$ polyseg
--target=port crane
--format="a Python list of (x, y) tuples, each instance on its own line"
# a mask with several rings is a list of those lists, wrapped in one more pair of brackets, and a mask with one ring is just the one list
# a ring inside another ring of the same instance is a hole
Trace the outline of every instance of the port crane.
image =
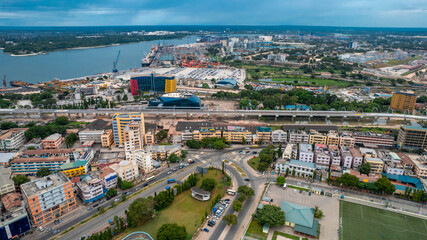
[(120, 54), (120, 51), (119, 51), (116, 59), (114, 63), (113, 61), (113, 70), (111, 70), (115, 73), (117, 73), (118, 72), (117, 67)]

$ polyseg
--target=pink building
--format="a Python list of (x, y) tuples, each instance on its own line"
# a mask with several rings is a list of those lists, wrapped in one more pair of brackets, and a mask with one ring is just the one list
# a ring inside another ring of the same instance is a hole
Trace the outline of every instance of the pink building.
[(60, 134), (56, 133), (49, 136), (42, 140), (42, 144), (44, 149), (59, 149), (63, 144), (65, 140), (65, 138)]
[(350, 148), (350, 153), (351, 153), (353, 158), (353, 162), (352, 166), (353, 168), (357, 168), (362, 164), (363, 158), (360, 151), (359, 150), (359, 149), (354, 148)]

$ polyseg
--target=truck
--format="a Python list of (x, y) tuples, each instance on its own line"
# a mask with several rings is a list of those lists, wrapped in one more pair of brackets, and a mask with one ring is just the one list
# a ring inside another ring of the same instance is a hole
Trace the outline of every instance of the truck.
[(170, 183), (175, 183), (176, 182), (175, 179), (168, 179), (167, 181), (168, 185)]

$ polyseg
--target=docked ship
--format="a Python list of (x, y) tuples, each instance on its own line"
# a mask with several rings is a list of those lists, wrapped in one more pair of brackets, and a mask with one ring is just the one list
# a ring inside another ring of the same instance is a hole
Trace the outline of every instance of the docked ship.
[(143, 67), (149, 67), (154, 59), (154, 58), (157, 53), (159, 49), (158, 45), (153, 45), (153, 46), (150, 51), (141, 61), (142, 68)]
[(31, 85), (32, 85), (32, 84), (20, 81), (16, 81), (18, 80), (14, 81), (10, 81), (10, 86), (15, 87), (25, 87)]

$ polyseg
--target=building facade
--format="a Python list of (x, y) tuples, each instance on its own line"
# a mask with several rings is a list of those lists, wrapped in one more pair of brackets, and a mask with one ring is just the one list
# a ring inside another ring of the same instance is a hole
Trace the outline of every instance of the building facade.
[(91, 176), (86, 176), (82, 181), (78, 182), (77, 183), (78, 194), (84, 203), (90, 203), (95, 201), (105, 196), (103, 189), (103, 185), (101, 183), (100, 179), (96, 178), (92, 178)]
[(289, 133), (289, 143), (297, 144), (298, 143), (309, 143), (309, 140), (310, 136), (304, 131), (300, 131), (290, 130)]
[(316, 168), (314, 163), (296, 160), (285, 161), (281, 160), (283, 161), (277, 161), (276, 166), (276, 171), (280, 170), (280, 173), (285, 173), (287, 168), (288, 170), (289, 168), (289, 172), (291, 175), (294, 170), (296, 176), (308, 177), (312, 177)]
[(114, 143), (114, 136), (113, 131), (112, 129), (108, 129), (104, 131), (104, 132), (101, 136), (101, 141), (102, 147), (107, 148), (111, 148), (111, 147)]
[(372, 132), (356, 132), (355, 134), (354, 132), (355, 144), (356, 144), (360, 145), (358, 146), (363, 146), (368, 144), (371, 145), (377, 145), (375, 146), (390, 148), (394, 146), (394, 137), (390, 135), (374, 133)]
[(123, 114), (117, 113), (113, 118), (113, 123), (112, 121), (113, 129), (114, 141), (116, 146), (124, 146), (124, 132), (127, 126), (131, 123), (140, 125), (141, 133), (142, 134), (141, 138), (144, 139), (145, 131), (144, 113), (135, 113)]
[(10, 168), (0, 168), (0, 196), (6, 194), (10, 192), (14, 192), (15, 191), (15, 187), (14, 182), (15, 181), (11, 180), (11, 174), (12, 172)]
[(301, 161), (308, 162), (312, 163), (314, 159), (314, 155), (313, 151), (312, 146), (311, 144), (299, 144), (299, 160)]
[(61, 136), (61, 134), (56, 133), (49, 136), (42, 140), (42, 144), (44, 149), (58, 149), (62, 146), (65, 141), (65, 138)]
[(390, 107), (394, 110), (403, 111), (401, 112), (407, 111), (409, 110), (411, 114), (414, 111), (417, 98), (417, 96), (412, 91), (408, 91), (406, 92), (397, 92), (393, 93), (392, 98), (390, 105)]
[(427, 147), (427, 128), (426, 128), (419, 126), (411, 126), (407, 125), (405, 126), (401, 126), (399, 132), (397, 140), (397, 143), (400, 148), (413, 149), (423, 149)]
[(124, 181), (134, 181), (138, 176), (139, 178), (139, 170), (138, 166), (135, 162), (129, 161), (121, 161), (121, 162), (114, 164), (110, 165), (109, 167), (117, 173), (118, 177), (119, 177)]
[(28, 128), (13, 128), (8, 130), (2, 131), (0, 133), (0, 150), (8, 151), (20, 148), (24, 144), (26, 140), (25, 136), (25, 132)]
[(150, 75), (133, 76), (130, 81), (131, 85), (131, 91), (132, 95), (138, 95), (142, 92), (150, 92), (165, 93), (169, 93), (176, 92), (177, 81), (174, 76), (166, 75), (159, 75), (155, 76), (154, 74), (148, 74)]
[(276, 130), (274, 130), (271, 135), (271, 140), (273, 144), (287, 143), (287, 132), (284, 131), (280, 129)]

